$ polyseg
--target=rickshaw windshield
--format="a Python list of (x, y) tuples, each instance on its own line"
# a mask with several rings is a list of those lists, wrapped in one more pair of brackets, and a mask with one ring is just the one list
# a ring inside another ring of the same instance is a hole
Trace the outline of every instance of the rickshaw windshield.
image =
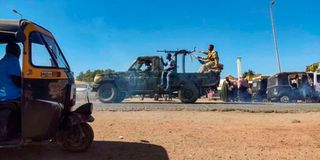
[(31, 33), (30, 37), (31, 47), (31, 57), (32, 63), (34, 66), (41, 67), (60, 68), (69, 69), (69, 67), (63, 55), (55, 41), (51, 38), (47, 36), (37, 32), (33, 32), (35, 33)]
[(69, 67), (62, 53), (55, 40), (45, 35), (43, 35), (43, 37), (45, 41), (50, 52), (54, 55), (60, 69), (61, 68), (69, 68)]
[(252, 85), (252, 89), (256, 91), (258, 91), (260, 89), (260, 85), (261, 81), (257, 80), (253, 81)]

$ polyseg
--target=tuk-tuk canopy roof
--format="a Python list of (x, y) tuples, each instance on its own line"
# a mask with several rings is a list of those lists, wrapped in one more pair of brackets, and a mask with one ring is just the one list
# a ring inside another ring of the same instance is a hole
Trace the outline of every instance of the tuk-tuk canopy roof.
[(278, 73), (271, 77), (283, 76), (296, 75), (300, 75), (298, 76), (305, 75), (306, 75), (306, 72), (280, 72), (282, 73)]
[(289, 80), (293, 78), (297, 75), (302, 78), (306, 78), (307, 77), (307, 73), (305, 72), (280, 72), (282, 73), (278, 73), (269, 78), (268, 79), (268, 86), (270, 87), (276, 85), (289, 85)]
[(32, 24), (37, 26), (41, 28), (50, 33), (49, 31), (42, 27), (30, 21), (22, 19), (23, 20), (0, 20), (0, 43), (6, 43), (12, 41), (17, 41), (17, 36), (16, 36), (19, 31), (23, 31), (26, 25), (27, 26), (28, 24)]
[(3, 32), (17, 32), (19, 30), (20, 26), (20, 21), (16, 20), (0, 20), (0, 31)]

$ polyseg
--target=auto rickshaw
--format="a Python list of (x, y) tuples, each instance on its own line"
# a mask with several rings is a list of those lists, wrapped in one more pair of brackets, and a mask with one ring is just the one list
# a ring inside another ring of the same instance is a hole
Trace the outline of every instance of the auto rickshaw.
[(267, 84), (269, 76), (258, 76), (260, 77), (253, 78), (252, 83), (252, 101), (257, 102), (266, 102), (268, 101), (267, 96)]
[(76, 88), (74, 82), (74, 77), (69, 65), (64, 56), (53, 35), (46, 29), (28, 20), (0, 20), (0, 56), (3, 57), (4, 53), (3, 47), (8, 43), (15, 43), (19, 45), (21, 49), (20, 63), (22, 67), (21, 84), (21, 99), (13, 101), (0, 101), (0, 114), (8, 113), (7, 123), (5, 123), (8, 133), (6, 137), (0, 137), (0, 148), (20, 146), (33, 142), (46, 141), (55, 142), (59, 144), (66, 150), (74, 152), (78, 152), (85, 151), (91, 144), (94, 138), (94, 134), (92, 129), (88, 122), (93, 122), (94, 118), (91, 115), (93, 106), (89, 102), (75, 109), (71, 108), (75, 105), (76, 95)]
[(267, 95), (268, 100), (274, 102), (283, 102), (281, 103), (297, 102), (297, 100), (307, 100), (312, 99), (314, 93), (312, 88), (310, 84), (309, 85), (308, 77), (306, 73), (307, 72), (282, 72), (270, 77), (268, 80)]

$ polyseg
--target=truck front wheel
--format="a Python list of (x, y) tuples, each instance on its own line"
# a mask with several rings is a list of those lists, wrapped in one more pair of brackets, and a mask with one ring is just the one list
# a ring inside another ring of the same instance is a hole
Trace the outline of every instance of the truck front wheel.
[(182, 103), (195, 103), (197, 100), (199, 96), (199, 92), (196, 86), (192, 84), (187, 84), (180, 88), (180, 89), (178, 93), (179, 99), (180, 99)]
[(106, 83), (99, 87), (98, 92), (97, 90), (98, 98), (102, 103), (111, 103), (115, 102), (118, 96), (118, 91), (117, 87), (113, 84), (109, 83)]

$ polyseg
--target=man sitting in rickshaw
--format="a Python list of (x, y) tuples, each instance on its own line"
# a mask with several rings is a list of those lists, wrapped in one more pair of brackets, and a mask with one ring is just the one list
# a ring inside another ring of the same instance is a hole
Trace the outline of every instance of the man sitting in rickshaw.
[[(21, 93), (21, 70), (19, 61), (20, 53), (20, 46), (15, 43), (8, 43), (6, 47), (6, 53), (4, 57), (0, 60), (0, 102), (9, 101), (20, 101)], [(10, 110), (5, 110), (0, 112), (0, 137), (6, 136), (7, 132), (7, 122), (10, 114)], [(1, 105), (0, 108), (1, 110)]]

